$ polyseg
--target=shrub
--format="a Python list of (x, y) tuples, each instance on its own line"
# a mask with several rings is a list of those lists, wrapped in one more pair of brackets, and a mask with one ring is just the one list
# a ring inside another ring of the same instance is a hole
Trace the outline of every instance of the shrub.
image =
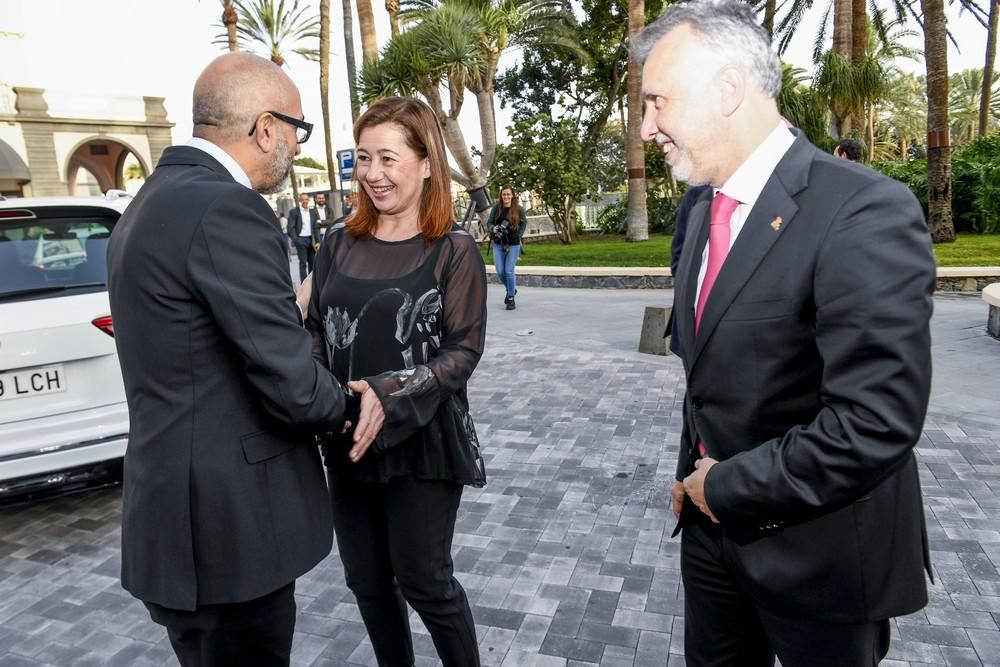
[[(647, 209), (649, 232), (654, 233), (673, 234), (675, 228), (676, 210), (676, 203), (666, 194), (662, 194), (657, 190), (647, 190)], [(625, 234), (627, 227), (627, 195), (607, 205), (597, 216), (595, 223), (602, 232), (608, 234)]]
[[(952, 209), (956, 232), (1000, 233), (1000, 133), (995, 133), (984, 138), (975, 140), (956, 148), (952, 155)], [(908, 186), (920, 202), (926, 215), (927, 209), (927, 162), (926, 157), (905, 162), (890, 160), (871, 163), (873, 167)]]

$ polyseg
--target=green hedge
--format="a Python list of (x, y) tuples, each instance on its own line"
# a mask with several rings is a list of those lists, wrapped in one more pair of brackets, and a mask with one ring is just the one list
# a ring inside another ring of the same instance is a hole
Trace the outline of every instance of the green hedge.
[[(969, 142), (955, 149), (952, 155), (952, 204), (953, 220), (957, 232), (1000, 233), (1000, 133), (995, 133), (984, 138)], [(919, 200), (926, 214), (927, 208), (927, 158), (907, 161), (875, 161), (872, 166), (889, 176), (907, 185)]]

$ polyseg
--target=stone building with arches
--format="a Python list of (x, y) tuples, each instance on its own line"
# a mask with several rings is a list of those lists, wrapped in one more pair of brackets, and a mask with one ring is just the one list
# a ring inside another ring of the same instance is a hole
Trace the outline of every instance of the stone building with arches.
[(172, 143), (171, 130), (173, 124), (168, 121), (163, 97), (128, 98), (75, 96), (59, 98), (63, 106), (49, 104), (49, 94), (45, 89), (16, 86), (0, 90), (0, 194), (7, 197), (75, 195), (94, 194), (112, 189), (131, 190), (152, 171), (164, 150)]

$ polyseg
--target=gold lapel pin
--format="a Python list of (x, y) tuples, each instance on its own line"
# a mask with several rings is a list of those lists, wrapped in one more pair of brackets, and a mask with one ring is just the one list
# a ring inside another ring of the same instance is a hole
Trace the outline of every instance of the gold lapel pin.
[(782, 217), (778, 216), (770, 223), (771, 228), (776, 232), (779, 231), (783, 223)]

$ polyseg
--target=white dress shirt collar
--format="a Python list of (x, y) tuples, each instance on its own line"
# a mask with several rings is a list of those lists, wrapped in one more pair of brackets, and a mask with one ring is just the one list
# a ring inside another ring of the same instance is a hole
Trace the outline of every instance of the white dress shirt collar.
[(231, 175), (235, 181), (252, 190), (252, 184), (246, 173), (234, 159), (220, 147), (210, 141), (196, 137), (191, 137), (185, 145), (196, 148), (206, 153), (218, 161)]
[(777, 165), (794, 142), (795, 138), (782, 120), (764, 140), (738, 168), (721, 188), (721, 192), (752, 208)]

